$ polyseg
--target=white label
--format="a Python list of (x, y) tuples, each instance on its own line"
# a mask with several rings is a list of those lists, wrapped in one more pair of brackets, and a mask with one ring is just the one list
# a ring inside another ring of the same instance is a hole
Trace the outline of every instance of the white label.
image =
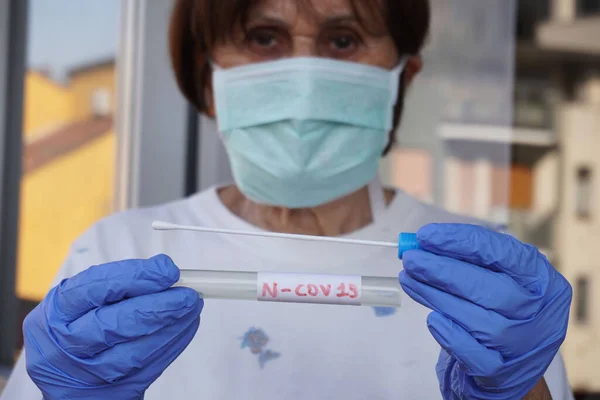
[(330, 304), (349, 305), (361, 305), (361, 276), (356, 276), (282, 273), (258, 273), (257, 286), (257, 300), (262, 301)]

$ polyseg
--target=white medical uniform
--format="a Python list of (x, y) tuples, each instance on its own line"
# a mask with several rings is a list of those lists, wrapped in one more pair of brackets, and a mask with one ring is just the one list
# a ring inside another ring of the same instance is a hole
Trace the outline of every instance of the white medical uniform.
[[(182, 399), (285, 400), (306, 399), (384, 400), (395, 399), (441, 399), (435, 367), (440, 349), (426, 328), (426, 317), (430, 311), (403, 294), (401, 309), (220, 300), (206, 300), (199, 331), (188, 348), (147, 391), (145, 400)], [(394, 248), (380, 248), (188, 232), (154, 232), (151, 227), (152, 220), (163, 220), (173, 223), (255, 231), (259, 230), (234, 215), (220, 202), (216, 187), (189, 198), (153, 208), (128, 211), (103, 219), (77, 240), (57, 279), (71, 276), (93, 265), (130, 258), (146, 258), (162, 253), (169, 255), (181, 269), (206, 269), (291, 272), (323, 272), (396, 277), (402, 267)], [(344, 237), (396, 242), (399, 231), (411, 232), (430, 222), (461, 222), (465, 219), (425, 204), (400, 191), (386, 210), (380, 185), (372, 184), (369, 189), (376, 218), (374, 223)], [(27, 375), (22, 356), (0, 400), (41, 400), (41, 394)], [(554, 400), (573, 400), (561, 357), (557, 356), (547, 372), (546, 379)]]

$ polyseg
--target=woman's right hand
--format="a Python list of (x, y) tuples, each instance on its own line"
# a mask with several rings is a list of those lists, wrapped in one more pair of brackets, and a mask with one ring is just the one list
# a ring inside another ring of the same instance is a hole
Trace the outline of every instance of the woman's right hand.
[(179, 270), (169, 257), (162, 255), (146, 260), (127, 260), (96, 266), (60, 283), (46, 297), (26, 318), (23, 327), (27, 371), (46, 399), (142, 399), (146, 390), (183, 351), (192, 340), (198, 328), (203, 302), (194, 290), (183, 288), (170, 288), (179, 278)]

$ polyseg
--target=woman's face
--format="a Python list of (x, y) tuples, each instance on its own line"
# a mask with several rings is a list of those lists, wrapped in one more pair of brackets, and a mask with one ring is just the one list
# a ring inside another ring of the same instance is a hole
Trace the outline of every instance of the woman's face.
[[(359, 10), (357, 15), (350, 0), (263, 0), (250, 10), (245, 31), (241, 28), (234, 32), (231, 39), (215, 46), (212, 56), (213, 61), (222, 68), (227, 68), (252, 63), (290, 57), (324, 57), (373, 65), (389, 69), (397, 65), (399, 57), (394, 41), (387, 31), (385, 18), (379, 10)], [(365, 7), (372, 7), (380, 2), (365, 2), (361, 1), (356, 3)]]

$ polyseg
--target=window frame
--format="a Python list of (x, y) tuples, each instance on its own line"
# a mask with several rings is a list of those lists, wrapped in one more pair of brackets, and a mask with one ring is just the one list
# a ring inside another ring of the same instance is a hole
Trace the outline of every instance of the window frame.
[[(188, 105), (178, 89), (169, 64), (167, 37), (171, 2), (150, 2), (146, 0), (122, 1), (117, 69), (118, 77), (116, 118), (117, 152), (115, 187), (115, 209), (119, 211), (127, 208), (149, 206), (179, 199), (186, 195), (186, 150), (189, 134), (196, 131), (189, 128)], [(0, 0), (0, 256), (0, 326), (16, 329), (0, 329), (0, 365), (13, 365), (18, 332), (18, 302), (15, 291), (22, 152), (22, 125), (24, 84), (26, 65), (29, 0)]]
[(168, 50), (168, 37), (169, 17), (173, 3), (168, 1), (129, 0), (121, 2), (121, 17), (117, 63), (118, 86), (117, 91), (115, 129), (117, 137), (117, 154), (115, 184), (114, 211), (121, 211), (131, 208), (152, 206), (180, 199), (186, 195), (186, 183), (188, 172), (188, 135), (196, 131), (189, 129), (190, 120), (188, 103), (179, 91), (171, 68)]
[[(0, 330), (0, 365), (12, 365), (16, 356), (17, 320), (17, 300), (15, 291), (20, 187), (22, 155), (22, 127), (24, 84), (26, 61), (28, 1), (20, 0), (0, 0), (0, 326), (4, 328)], [(15, 327), (7, 330), (6, 327)]]
[(169, 18), (172, 2), (152, 2), (145, 0), (122, 1), (121, 16), (120, 46), (117, 58), (118, 88), (115, 131), (118, 140), (114, 209), (120, 211), (134, 207), (150, 206), (178, 199), (223, 182), (229, 182), (233, 180), (226, 151), (220, 138), (215, 120), (199, 114), (180, 92), (171, 69), (167, 42)]

